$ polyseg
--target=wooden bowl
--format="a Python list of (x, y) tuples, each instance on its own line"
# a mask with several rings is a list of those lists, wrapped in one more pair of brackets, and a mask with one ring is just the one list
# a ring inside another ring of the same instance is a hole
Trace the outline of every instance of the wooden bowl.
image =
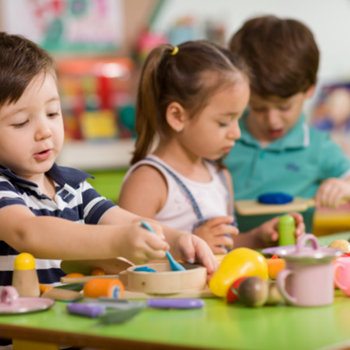
[[(152, 294), (168, 294), (179, 293), (188, 291), (201, 290), (207, 287), (207, 272), (206, 268), (201, 266), (188, 264), (181, 264), (185, 267), (186, 271), (172, 271), (169, 263), (158, 263), (154, 264), (148, 264), (129, 267), (127, 270), (127, 289), (131, 291), (142, 292)], [(157, 271), (157, 273), (140, 271), (134, 271), (134, 269), (142, 266), (146, 266)]]

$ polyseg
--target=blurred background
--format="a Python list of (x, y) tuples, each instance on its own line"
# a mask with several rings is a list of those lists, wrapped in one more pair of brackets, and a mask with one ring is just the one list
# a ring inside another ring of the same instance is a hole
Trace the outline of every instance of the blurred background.
[[(321, 53), (319, 76), (315, 96), (305, 104), (305, 113), (310, 124), (330, 133), (350, 157), (350, 48), (348, 36), (350, 32), (350, 0), (214, 0), (0, 0), (0, 29), (13, 34), (21, 34), (36, 42), (53, 54), (57, 62), (59, 74), (59, 83), (66, 133), (65, 145), (58, 161), (60, 165), (76, 167), (91, 173), (97, 178), (92, 183), (100, 193), (113, 201), (117, 200), (122, 179), (128, 167), (136, 136), (134, 128), (135, 103), (138, 80), (143, 61), (152, 48), (161, 43), (169, 42), (174, 45), (190, 40), (207, 39), (225, 46), (232, 34), (248, 19), (258, 15), (269, 14), (301, 20), (313, 31)], [(315, 233), (319, 235), (350, 229), (349, 206), (337, 211), (319, 210), (315, 217)]]

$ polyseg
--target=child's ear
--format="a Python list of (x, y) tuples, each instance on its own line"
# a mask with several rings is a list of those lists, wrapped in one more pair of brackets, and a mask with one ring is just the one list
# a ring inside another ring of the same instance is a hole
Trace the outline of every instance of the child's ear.
[(311, 98), (313, 96), (315, 89), (315, 85), (313, 85), (309, 87), (305, 94), (306, 99), (307, 98)]
[(169, 126), (175, 131), (180, 132), (182, 131), (184, 127), (184, 123), (187, 118), (187, 116), (186, 112), (182, 106), (177, 102), (173, 102), (168, 105), (166, 112), (166, 119)]

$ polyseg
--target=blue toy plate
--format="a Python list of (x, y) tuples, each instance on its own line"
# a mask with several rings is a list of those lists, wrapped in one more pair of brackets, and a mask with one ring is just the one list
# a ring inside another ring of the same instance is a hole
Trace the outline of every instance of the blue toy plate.
[(264, 204), (268, 204), (272, 205), (279, 204), (285, 204), (289, 203), (293, 201), (293, 196), (290, 195), (285, 193), (265, 193), (267, 194), (263, 194), (258, 197), (258, 202)]

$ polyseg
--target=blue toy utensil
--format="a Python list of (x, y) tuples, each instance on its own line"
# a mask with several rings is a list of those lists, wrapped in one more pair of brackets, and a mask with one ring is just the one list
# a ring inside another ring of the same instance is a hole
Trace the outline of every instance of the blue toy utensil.
[[(166, 255), (169, 261), (172, 271), (185, 271), (185, 268), (177, 262), (176, 262), (169, 251), (166, 251)], [(140, 225), (154, 234), (156, 234), (154, 230), (152, 228), (148, 223), (142, 221)]]

